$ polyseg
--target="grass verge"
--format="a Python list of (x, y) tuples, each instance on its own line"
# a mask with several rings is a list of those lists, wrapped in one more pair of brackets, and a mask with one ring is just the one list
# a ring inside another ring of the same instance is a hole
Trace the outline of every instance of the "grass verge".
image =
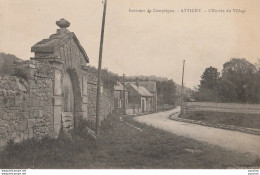
[(248, 128), (251, 128), (260, 129), (260, 115), (254, 114), (233, 113), (216, 112), (206, 111), (205, 111), (192, 111), (194, 112), (190, 112), (184, 115), (181, 115), (178, 117), (188, 119), (201, 121), (209, 123), (214, 125), (215, 124), (233, 125), (236, 126)]
[(260, 167), (260, 160), (256, 157), (250, 154), (243, 154), (233, 151), (223, 149), (217, 146), (207, 144), (183, 137), (176, 136), (143, 124), (135, 122), (132, 117), (123, 117), (123, 119), (135, 126), (141, 128), (142, 132), (128, 125), (119, 119), (119, 116), (114, 115), (107, 118), (103, 123), (100, 130), (100, 134), (96, 141), (83, 139), (80, 137), (74, 137), (73, 140), (45, 138), (39, 141), (33, 139), (25, 141), (19, 144), (10, 143), (0, 154), (0, 168), (96, 168), (142, 168), (152, 169), (157, 168), (179, 169), (186, 168), (241, 168)]

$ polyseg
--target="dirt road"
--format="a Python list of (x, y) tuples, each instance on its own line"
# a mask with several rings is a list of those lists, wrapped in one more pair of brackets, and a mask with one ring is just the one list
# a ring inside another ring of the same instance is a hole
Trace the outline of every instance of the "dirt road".
[(244, 153), (249, 152), (259, 156), (260, 158), (260, 136), (234, 131), (232, 131), (221, 129), (209, 127), (193, 124), (180, 122), (171, 120), (167, 117), (172, 114), (180, 111), (178, 107), (170, 111), (163, 112), (145, 115), (136, 117), (135, 120), (139, 122), (145, 123), (152, 126), (163, 130), (177, 135), (186, 137), (216, 145), (229, 149), (235, 150)]

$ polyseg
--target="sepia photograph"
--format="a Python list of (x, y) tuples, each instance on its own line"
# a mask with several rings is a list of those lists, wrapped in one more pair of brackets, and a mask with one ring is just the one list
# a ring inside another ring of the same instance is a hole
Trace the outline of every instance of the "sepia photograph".
[(166, 170), (170, 174), (203, 174), (201, 170), (209, 170), (208, 174), (234, 174), (259, 175), (260, 161), (260, 1), (254, 0), (118, 0), (0, 0), (0, 175), (15, 175), (37, 174), (34, 170), (57, 170), (56, 174), (63, 174), (63, 170), (74, 170), (64, 174), (73, 174), (76, 169), (85, 170), (125, 170), (120, 174), (135, 170)]

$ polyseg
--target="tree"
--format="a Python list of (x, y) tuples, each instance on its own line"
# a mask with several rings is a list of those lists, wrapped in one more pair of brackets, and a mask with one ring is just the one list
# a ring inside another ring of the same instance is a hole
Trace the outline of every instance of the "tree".
[(260, 71), (260, 58), (258, 58), (258, 61), (255, 65), (255, 66), (259, 73)]
[(200, 86), (200, 88), (203, 88), (212, 89), (212, 90), (216, 88), (218, 84), (218, 81), (220, 73), (218, 72), (217, 68), (215, 68), (211, 66), (207, 68), (206, 68), (201, 77)]
[(193, 97), (198, 101), (217, 101), (218, 99), (218, 90), (219, 78), (220, 74), (217, 69), (211, 66), (207, 68), (206, 68), (201, 77), (200, 84), (196, 91), (193, 92)]
[(169, 80), (167, 81), (157, 81), (156, 84), (157, 84), (158, 104), (169, 104), (173, 105), (175, 101), (176, 97), (176, 87), (174, 82), (172, 81), (174, 80)]
[(223, 66), (221, 82), (220, 93), (221, 97), (224, 101), (231, 102), (250, 102), (255, 101), (254, 98), (256, 91), (254, 83), (254, 73), (256, 73), (256, 69), (254, 65), (246, 60), (247, 59), (242, 59), (234, 58), (224, 64)]

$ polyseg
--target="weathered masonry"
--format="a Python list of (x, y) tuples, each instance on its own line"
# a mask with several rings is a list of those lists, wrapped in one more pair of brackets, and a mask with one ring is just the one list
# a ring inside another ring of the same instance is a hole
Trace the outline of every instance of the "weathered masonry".
[[(41, 138), (44, 136), (58, 137), (61, 127), (66, 131), (78, 126), (79, 122), (83, 119), (95, 122), (96, 105), (96, 85), (97, 87), (96, 75), (85, 65), (89, 62), (89, 58), (74, 33), (68, 30), (70, 23), (63, 18), (55, 23), (60, 27), (56, 33), (32, 46), (31, 50), (36, 55), (28, 61), (16, 62), (13, 67), (15, 73), (11, 76), (0, 76), (0, 147), (6, 144), (8, 140), (13, 140), (17, 142), (33, 137)], [(113, 110), (113, 96), (111, 91), (107, 89), (103, 89), (101, 101), (101, 120)]]

